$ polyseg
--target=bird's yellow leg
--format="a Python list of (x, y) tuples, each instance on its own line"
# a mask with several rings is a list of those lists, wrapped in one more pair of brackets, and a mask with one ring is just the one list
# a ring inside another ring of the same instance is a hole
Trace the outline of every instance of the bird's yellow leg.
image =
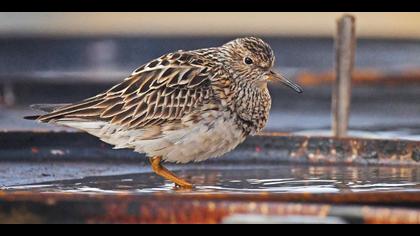
[(158, 175), (164, 178), (173, 182), (178, 186), (182, 188), (189, 189), (190, 189), (194, 186), (192, 184), (177, 176), (161, 165), (162, 156), (156, 156), (154, 157), (150, 157), (149, 160), (151, 164), (152, 170)]

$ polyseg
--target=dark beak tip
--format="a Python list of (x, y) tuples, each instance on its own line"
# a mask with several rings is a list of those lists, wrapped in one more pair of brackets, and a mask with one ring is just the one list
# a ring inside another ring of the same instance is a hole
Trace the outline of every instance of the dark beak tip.
[(296, 93), (301, 94), (304, 92), (303, 88), (296, 84), (292, 87), (291, 87)]
[(305, 91), (301, 88), (299, 88), (297, 91), (297, 93), (301, 94)]

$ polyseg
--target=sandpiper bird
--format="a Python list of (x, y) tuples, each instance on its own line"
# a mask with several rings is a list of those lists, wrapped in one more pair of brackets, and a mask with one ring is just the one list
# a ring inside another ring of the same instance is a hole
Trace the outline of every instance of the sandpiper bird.
[(162, 161), (181, 163), (196, 162), (219, 156), (233, 149), (249, 135), (257, 134), (266, 125), (271, 105), (271, 100), (267, 85), (268, 81), (278, 80), (301, 94), (302, 88), (272, 70), (275, 58), (271, 47), (261, 39), (254, 37), (247, 37), (231, 41), (221, 46), (189, 51), (179, 51), (167, 54), (153, 60), (137, 69), (123, 81), (106, 91), (95, 96), (73, 104), (61, 105), (36, 105), (32, 107), (49, 112), (43, 115), (27, 117), (42, 122), (64, 125), (85, 131), (118, 148), (130, 148), (137, 152), (146, 154), (155, 173), (173, 182), (183, 188), (191, 188), (192, 184), (174, 174), (161, 165)]

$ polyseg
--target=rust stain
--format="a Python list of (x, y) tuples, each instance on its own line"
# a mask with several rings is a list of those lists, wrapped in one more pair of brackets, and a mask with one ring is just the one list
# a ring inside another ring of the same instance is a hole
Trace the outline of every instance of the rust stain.
[(145, 195), (118, 195), (96, 194), (58, 193), (35, 193), (22, 191), (20, 192), (3, 192), (0, 196), (0, 201), (5, 202), (28, 201), (49, 204), (52, 202), (56, 203), (64, 201), (96, 201), (100, 202), (127, 201), (135, 201), (152, 200), (157, 202), (162, 201), (171, 201), (175, 202), (179, 200), (184, 200), (189, 202), (189, 204), (199, 206), (203, 200), (212, 201), (214, 205), (219, 201), (247, 201), (256, 204), (260, 202), (270, 201), (289, 202), (315, 202), (319, 203), (323, 202), (334, 203), (400, 203), (400, 202), (416, 204), (420, 204), (420, 194), (415, 192), (376, 192), (378, 193), (364, 192), (334, 193), (324, 193), (320, 194), (314, 193), (279, 193), (275, 194), (266, 192), (245, 194), (235, 193), (202, 193), (184, 194), (156, 193)]
[(39, 148), (35, 147), (32, 147), (31, 150), (31, 152), (35, 154), (38, 153), (39, 153), (40, 149), (39, 151)]
[[(420, 70), (416, 69), (411, 70), (407, 70), (395, 73), (388, 73), (373, 69), (356, 69), (352, 74), (352, 81), (355, 86), (362, 85), (389, 85), (394, 86), (404, 84), (420, 84)], [(306, 71), (297, 75), (296, 79), (298, 83), (304, 86), (311, 86), (330, 85), (335, 78), (333, 71), (326, 71), (317, 73), (315, 72)]]
[(9, 212), (0, 212), (0, 224), (23, 224), (28, 223), (35, 224), (39, 224), (43, 223), (43, 221), (41, 217), (40, 218), (38, 214), (35, 214), (24, 207), (21, 207), (13, 209)]
[(420, 211), (418, 210), (391, 209), (382, 208), (362, 207), (362, 211), (365, 223), (372, 224), (420, 224)]
[[(16, 220), (25, 219), (33, 221), (50, 217), (54, 209), (67, 209), (72, 217), (76, 217), (80, 221), (88, 223), (220, 223), (226, 217), (235, 214), (291, 215), (307, 215), (324, 217), (329, 216), (337, 203), (371, 203), (402, 202), (420, 203), (420, 195), (411, 193), (354, 193), (332, 194), (279, 194), (275, 195), (253, 194), (248, 195), (222, 194), (179, 194), (120, 195), (95, 195), (73, 194), (31, 194), (27, 192), (20, 192), (16, 193), (10, 193), (0, 196), (0, 215), (6, 216), (2, 209), (2, 204), (31, 203), (40, 206), (49, 206), (51, 210), (46, 213), (36, 211), (41, 208), (26, 209), (18, 214), (11, 214), (17, 217)], [(419, 223), (420, 210), (414, 209), (407, 209), (364, 206), (359, 210), (364, 223)], [(19, 218), (19, 215), (26, 216), (38, 216), (29, 218)], [(15, 209), (20, 209), (18, 204)], [(44, 218), (38, 218), (40, 214)], [(53, 205), (48, 204), (53, 201)], [(354, 205), (355, 209), (360, 209)]]
[[(290, 161), (297, 160), (312, 163), (344, 163), (351, 164), (355, 163), (362, 164), (368, 164), (409, 165), (420, 165), (420, 142), (416, 141), (398, 140), (367, 139), (359, 138), (339, 138), (319, 137), (313, 136), (309, 137), (305, 136), (273, 136), (264, 134), (260, 143), (268, 142), (271, 145), (276, 142), (282, 142), (284, 146), (274, 148), (286, 148), (289, 153), (289, 157)], [(262, 150), (268, 149), (274, 147), (262, 145)], [(263, 150), (260, 155), (265, 155)]]

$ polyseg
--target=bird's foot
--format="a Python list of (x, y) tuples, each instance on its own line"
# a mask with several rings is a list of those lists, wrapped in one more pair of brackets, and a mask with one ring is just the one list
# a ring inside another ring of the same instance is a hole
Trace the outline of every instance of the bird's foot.
[(186, 185), (182, 186), (178, 184), (174, 184), (173, 190), (177, 192), (189, 192), (194, 189), (194, 186), (192, 184), (185, 186)]
[(162, 177), (175, 183), (175, 187), (181, 189), (192, 189), (193, 185), (185, 180), (177, 176), (173, 173), (161, 165), (161, 159), (163, 159), (159, 156), (155, 156), (157, 157), (153, 157), (149, 158), (150, 164), (151, 162), (152, 169), (157, 175), (162, 176)]

